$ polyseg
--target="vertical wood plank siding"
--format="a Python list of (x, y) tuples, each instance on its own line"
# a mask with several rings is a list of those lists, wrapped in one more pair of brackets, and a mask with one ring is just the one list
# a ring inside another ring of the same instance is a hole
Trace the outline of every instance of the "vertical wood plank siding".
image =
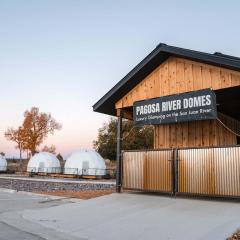
[[(116, 103), (116, 109), (131, 107), (135, 101), (158, 97), (207, 88), (219, 89), (231, 87), (240, 85), (240, 72), (230, 70), (205, 64), (175, 57), (171, 57), (163, 63), (144, 79), (126, 95)], [(207, 121), (203, 121), (165, 125), (155, 125), (154, 144), (154, 149), (163, 148), (193, 147), (216, 146), (233, 145), (237, 143), (237, 138), (215, 120), (209, 120)]]
[(240, 197), (240, 147), (230, 147), (228, 148), (190, 149), (179, 150), (179, 158), (178, 167), (179, 175), (178, 188), (178, 192), (183, 193), (198, 194), (203, 195), (226, 196)]
[[(229, 131), (216, 120), (205, 120), (203, 121), (198, 121), (182, 123), (172, 124), (167, 126), (165, 125), (158, 125), (154, 127), (154, 149), (165, 148), (172, 148), (193, 147), (216, 146), (236, 145), (237, 139), (235, 135)], [(232, 129), (235, 129), (232, 120), (228, 118), (224, 118), (224, 123)], [(171, 134), (169, 134), (169, 129), (171, 129)]]
[(240, 72), (222, 68), (209, 65), (184, 59), (174, 57), (170, 57), (144, 79), (128, 93), (121, 99), (115, 105), (116, 109), (124, 108), (133, 106), (133, 102), (146, 99), (181, 93), (208, 88), (211, 88), (215, 90), (220, 89), (231, 87), (238, 86), (240, 85)]
[(170, 192), (172, 191), (172, 161), (171, 163), (172, 155), (172, 150), (162, 150), (162, 151), (130, 152), (123, 152), (123, 187), (126, 189), (132, 189), (149, 191)]

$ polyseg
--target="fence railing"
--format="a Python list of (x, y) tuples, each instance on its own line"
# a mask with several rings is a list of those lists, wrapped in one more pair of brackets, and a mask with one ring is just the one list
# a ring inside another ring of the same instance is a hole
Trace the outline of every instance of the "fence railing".
[(184, 194), (226, 197), (240, 197), (240, 146), (230, 146), (228, 147), (198, 148), (170, 149), (138, 151), (127, 151), (123, 152), (123, 187), (126, 189), (133, 189), (147, 191), (169, 192), (175, 194)]
[(3, 165), (0, 165), (0, 172), (4, 172), (7, 171), (7, 166)]
[(116, 176), (116, 170), (114, 169), (109, 169), (91, 168), (83, 169), (75, 168), (71, 168), (53, 167), (28, 167), (27, 170), (27, 172), (34, 174), (40, 173), (44, 173), (49, 174), (47, 173), (58, 174), (72, 175), (81, 176), (100, 176), (107, 177), (111, 178)]

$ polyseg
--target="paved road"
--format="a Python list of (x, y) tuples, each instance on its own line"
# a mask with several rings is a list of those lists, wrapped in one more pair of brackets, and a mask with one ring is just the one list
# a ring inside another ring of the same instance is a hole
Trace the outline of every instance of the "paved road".
[(46, 238), (43, 238), (34, 234), (33, 234), (26, 232), (14, 227), (2, 222), (0, 222), (0, 239), (8, 240), (9, 239), (15, 240), (19, 239), (30, 240), (43, 240)]
[(28, 211), (23, 214), (24, 218), (60, 231), (93, 240), (152, 240), (214, 240), (224, 240), (240, 227), (240, 203), (175, 198), (165, 197), (153, 195), (123, 193), (125, 194), (114, 194), (77, 203), (54, 207), (47, 210), (38, 211)]
[(25, 193), (18, 193), (14, 191), (8, 191), (0, 188), (0, 240), (47, 240), (45, 239), (54, 240), (60, 239), (63, 240), (76, 240), (82, 238), (77, 238), (68, 234), (64, 234), (57, 231), (26, 220), (22, 218), (23, 211), (29, 209), (33, 210), (33, 209), (41, 211), (41, 209), (47, 209), (51, 207), (62, 205), (66, 205), (73, 202), (72, 200), (59, 198), (55, 197), (46, 197), (39, 195), (33, 195)]
[(227, 202), (174, 198), (152, 195), (123, 193), (125, 194), (114, 194), (84, 201), (79, 201), (75, 202), (70, 199), (47, 198), (37, 195), (30, 195), (19, 193), (5, 193), (0, 191), (0, 240), (46, 240), (81, 240), (85, 239), (94, 240), (154, 240), (158, 239), (163, 240), (224, 240), (240, 226), (240, 203), (234, 202)]

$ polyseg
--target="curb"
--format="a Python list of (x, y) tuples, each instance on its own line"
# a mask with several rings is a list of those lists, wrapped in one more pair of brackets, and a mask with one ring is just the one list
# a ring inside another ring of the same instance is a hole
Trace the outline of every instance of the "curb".
[(0, 188), (0, 192), (8, 193), (13, 194), (13, 193), (22, 194), (30, 196), (36, 196), (45, 198), (51, 200), (69, 200), (73, 202), (78, 202), (83, 201), (82, 199), (74, 198), (65, 197), (50, 195), (38, 193), (29, 192), (23, 191), (19, 191), (11, 189), (4, 188)]
[(0, 187), (0, 192), (11, 193), (16, 193), (17, 191), (13, 189), (1, 188)]

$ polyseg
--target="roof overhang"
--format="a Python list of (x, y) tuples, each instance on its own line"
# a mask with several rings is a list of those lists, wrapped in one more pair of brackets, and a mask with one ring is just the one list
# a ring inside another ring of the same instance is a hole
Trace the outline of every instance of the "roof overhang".
[(134, 68), (121, 80), (109, 91), (97, 102), (93, 106), (94, 111), (110, 115), (116, 115), (115, 105), (117, 101), (118, 101), (139, 83), (156, 68), (162, 63), (169, 57), (172, 56), (179, 57), (191, 60), (208, 64), (233, 70), (240, 71), (240, 58), (230, 56), (219, 53), (210, 54), (171, 46), (161, 43), (146, 57)]

